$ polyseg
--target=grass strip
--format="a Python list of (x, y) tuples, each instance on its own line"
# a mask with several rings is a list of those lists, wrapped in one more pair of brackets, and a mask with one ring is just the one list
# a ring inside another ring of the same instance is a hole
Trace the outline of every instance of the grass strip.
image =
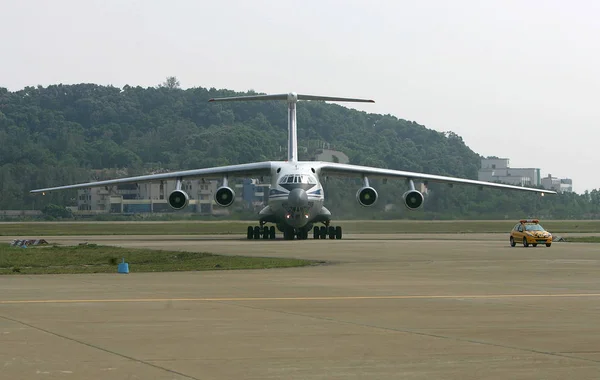
[(204, 252), (188, 252), (136, 249), (87, 244), (76, 246), (38, 246), (26, 248), (13, 247), (6, 245), (0, 245), (0, 274), (63, 274), (86, 273), (117, 273), (118, 264), (125, 258), (131, 273), (142, 272), (205, 271), (216, 270), (263, 269), (274, 268), (295, 267), (318, 264), (313, 261), (287, 258), (254, 257), (217, 255)]

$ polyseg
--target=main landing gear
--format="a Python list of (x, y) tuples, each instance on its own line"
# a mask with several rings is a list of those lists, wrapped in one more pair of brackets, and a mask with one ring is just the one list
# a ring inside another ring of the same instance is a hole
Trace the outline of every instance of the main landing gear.
[[(258, 226), (248, 226), (247, 231), (247, 240), (272, 240), (276, 238), (276, 229), (273, 225), (269, 227), (262, 225)], [(324, 226), (314, 226), (312, 229), (312, 234), (314, 239), (342, 239), (342, 226), (334, 226), (326, 225)], [(280, 227), (283, 233), (283, 240), (293, 240), (296, 238), (299, 240), (307, 240), (310, 232), (310, 225), (306, 226), (307, 227), (296, 229), (289, 226)]]
[[(329, 226), (313, 226), (312, 231), (313, 239), (342, 239), (342, 230), (341, 226)], [(283, 232), (285, 240), (293, 240), (296, 235), (298, 240), (303, 240), (308, 239), (310, 228), (301, 228), (295, 231), (293, 228), (285, 228)]]
[(321, 227), (315, 226), (313, 228), (313, 239), (327, 239), (328, 236), (330, 240), (331, 239), (342, 239), (342, 226), (331, 226), (328, 225), (324, 226), (319, 226)]
[(264, 240), (271, 239), (275, 239), (276, 234), (275, 233), (275, 226), (266, 227), (268, 226), (248, 226), (247, 233), (247, 239), (266, 239)]

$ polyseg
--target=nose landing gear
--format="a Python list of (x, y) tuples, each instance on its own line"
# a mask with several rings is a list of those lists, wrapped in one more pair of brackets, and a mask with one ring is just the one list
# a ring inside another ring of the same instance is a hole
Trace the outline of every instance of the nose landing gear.
[(313, 238), (316, 239), (342, 239), (342, 226), (332, 226), (328, 225), (318, 227), (316, 225), (313, 229)]
[(308, 238), (309, 229), (307, 228), (300, 228), (296, 229), (292, 227), (288, 226), (287, 226), (283, 228), (284, 240), (294, 240), (295, 236), (299, 240), (304, 240)]

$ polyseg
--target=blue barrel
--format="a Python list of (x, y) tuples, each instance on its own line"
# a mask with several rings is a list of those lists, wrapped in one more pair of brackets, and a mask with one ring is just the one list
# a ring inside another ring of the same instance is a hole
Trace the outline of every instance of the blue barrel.
[(126, 264), (124, 257), (122, 263), (119, 263), (118, 266), (118, 273), (122, 273), (127, 274), (129, 273), (129, 267), (127, 262)]

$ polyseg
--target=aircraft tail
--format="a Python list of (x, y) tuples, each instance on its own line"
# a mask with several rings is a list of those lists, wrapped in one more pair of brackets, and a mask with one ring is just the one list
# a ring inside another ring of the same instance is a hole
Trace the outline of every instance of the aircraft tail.
[(293, 162), (298, 161), (297, 136), (296, 109), (296, 104), (298, 100), (316, 100), (325, 101), (348, 102), (365, 102), (374, 103), (374, 100), (353, 98), (335, 97), (313, 95), (299, 94), (293, 93), (285, 94), (261, 95), (238, 96), (234, 97), (214, 98), (209, 100), (209, 102), (222, 101), (233, 101), (272, 100), (286, 100), (288, 104), (288, 161)]

